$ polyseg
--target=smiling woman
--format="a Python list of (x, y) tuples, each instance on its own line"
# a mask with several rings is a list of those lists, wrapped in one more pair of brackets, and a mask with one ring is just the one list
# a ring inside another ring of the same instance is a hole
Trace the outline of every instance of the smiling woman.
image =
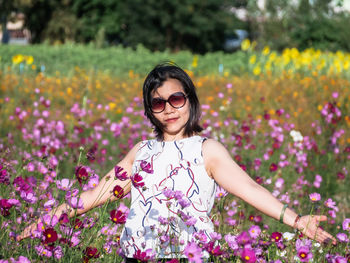
[[(139, 142), (131, 150), (101, 181), (96, 188), (84, 192), (79, 196), (84, 205), (72, 210), (73, 204), (64, 204), (52, 213), (58, 217), (64, 212), (71, 217), (85, 212), (108, 201), (113, 201), (130, 192), (131, 192), (131, 203), (129, 213), (124, 206), (110, 212), (110, 220), (115, 223), (126, 223), (120, 238), (120, 245), (127, 262), (181, 259), (187, 259), (191, 262), (201, 262), (203, 258), (209, 258), (210, 254), (217, 256), (223, 252), (215, 245), (220, 235), (214, 232), (214, 225), (210, 215), (214, 202), (216, 190), (218, 185), (230, 193), (240, 198), (265, 214), (300, 231), (306, 236), (320, 242), (337, 241), (319, 226), (320, 221), (325, 221), (327, 217), (314, 215), (300, 216), (277, 199), (266, 189), (255, 181), (232, 159), (231, 155), (223, 145), (216, 140), (200, 136), (202, 129), (198, 122), (201, 116), (200, 107), (195, 88), (189, 76), (180, 68), (171, 64), (163, 64), (154, 68), (146, 78), (143, 88), (143, 95), (145, 114), (153, 124), (156, 138)], [(254, 250), (246, 247), (238, 254), (246, 263), (255, 258)], [(26, 229), (18, 239), (26, 238), (35, 228), (35, 224)], [(76, 174), (83, 178), (84, 170), (80, 167)], [(237, 243), (247, 240), (243, 234), (241, 238), (237, 237)], [(275, 243), (280, 241), (281, 233), (275, 236)]]

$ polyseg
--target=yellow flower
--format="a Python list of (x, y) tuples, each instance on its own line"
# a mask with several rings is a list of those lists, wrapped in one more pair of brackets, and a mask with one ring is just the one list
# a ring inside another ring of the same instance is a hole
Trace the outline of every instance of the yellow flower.
[(258, 75), (261, 73), (261, 69), (259, 65), (257, 66), (253, 69), (253, 74), (257, 76)]
[(194, 68), (198, 66), (198, 57), (196, 54), (193, 58), (192, 64), (192, 68), (193, 66)]
[(262, 52), (263, 54), (263, 55), (267, 56), (270, 52), (270, 48), (267, 46), (265, 46)]
[(19, 63), (23, 62), (24, 58), (24, 56), (20, 54), (18, 54), (14, 56), (13, 55), (12, 60), (13, 64), (21, 64)]
[(252, 55), (249, 60), (250, 65), (251, 64), (255, 64), (256, 60), (256, 55)]
[(251, 44), (250, 45), (250, 40), (248, 39), (246, 39), (242, 41), (241, 45), (241, 49), (244, 51), (248, 50), (249, 49)]
[(112, 102), (111, 103), (110, 101), (109, 106), (112, 111), (116, 106), (116, 104)]
[(31, 65), (34, 61), (34, 60), (33, 56), (26, 56), (25, 59), (26, 59), (26, 63), (27, 65)]

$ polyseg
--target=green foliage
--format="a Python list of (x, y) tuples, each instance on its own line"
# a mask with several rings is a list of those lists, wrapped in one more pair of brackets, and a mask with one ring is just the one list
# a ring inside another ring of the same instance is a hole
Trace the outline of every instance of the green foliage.
[(235, 74), (241, 74), (245, 68), (245, 62), (246, 54), (239, 52), (231, 54), (225, 54), (221, 52), (208, 53), (202, 56), (197, 56), (199, 61), (198, 66), (193, 66), (194, 55), (188, 51), (181, 51), (176, 53), (172, 53), (167, 50), (163, 52), (152, 52), (141, 45), (138, 45), (135, 50), (128, 48), (124, 48), (120, 46), (97, 49), (92, 45), (87, 46), (71, 44), (69, 44), (55, 46), (45, 45), (19, 46), (13, 45), (0, 45), (1, 67), (12, 67), (12, 57), (17, 54), (30, 55), (34, 56), (34, 64), (39, 72), (45, 66), (45, 73), (51, 75), (59, 72), (63, 75), (68, 75), (72, 73), (76, 67), (90, 71), (90, 70), (107, 72), (113, 75), (127, 75), (130, 69), (142, 76), (157, 64), (166, 61), (173, 61), (183, 67), (190, 69), (196, 73), (201, 74), (217, 74), (219, 71), (219, 64), (223, 65), (223, 70)]
[(222, 49), (225, 36), (225, 31), (233, 27), (234, 19), (234, 15), (229, 13), (228, 9), (234, 1), (217, 0), (201, 1), (188, 0), (176, 1), (156, 1), (158, 0), (147, 1), (147, 4), (140, 0), (132, 0), (123, 3), (122, 10), (126, 28), (123, 32), (123, 39), (127, 45), (134, 47), (141, 43), (151, 50), (164, 50), (167, 48), (178, 51), (179, 50), (188, 49), (200, 53)]
[[(346, 12), (340, 12), (336, 13), (333, 6), (329, 0), (316, 0), (311, 2), (307, 0), (301, 0), (296, 3), (293, 1), (284, 1), (270, 0), (266, 2), (265, 9), (261, 9), (256, 5), (252, 4), (248, 5), (248, 12), (249, 26), (252, 37), (258, 41), (260, 49), (267, 45), (273, 49), (281, 51), (286, 48), (296, 47), (301, 50), (312, 48), (330, 51), (342, 50), (349, 51), (350, 36), (346, 33), (350, 23), (350, 15)], [(338, 1), (338, 6), (342, 6), (342, 2)]]

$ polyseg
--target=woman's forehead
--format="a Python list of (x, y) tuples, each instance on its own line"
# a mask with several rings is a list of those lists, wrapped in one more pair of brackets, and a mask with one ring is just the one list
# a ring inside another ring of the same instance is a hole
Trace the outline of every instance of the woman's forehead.
[(181, 82), (179, 80), (175, 79), (167, 79), (167, 80), (163, 82), (163, 84), (159, 87), (155, 89), (151, 92), (152, 97), (158, 96), (161, 97), (166, 97), (166, 98), (172, 94), (180, 91), (184, 93), (184, 89)]

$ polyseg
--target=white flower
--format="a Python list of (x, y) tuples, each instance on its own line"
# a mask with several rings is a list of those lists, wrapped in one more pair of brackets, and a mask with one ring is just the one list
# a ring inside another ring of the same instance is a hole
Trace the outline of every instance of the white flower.
[(293, 239), (295, 235), (294, 233), (286, 232), (284, 233), (283, 234), (283, 238), (288, 241)]
[(301, 142), (303, 141), (303, 137), (301, 133), (298, 131), (292, 130), (290, 133), (291, 137), (292, 137), (294, 142)]

